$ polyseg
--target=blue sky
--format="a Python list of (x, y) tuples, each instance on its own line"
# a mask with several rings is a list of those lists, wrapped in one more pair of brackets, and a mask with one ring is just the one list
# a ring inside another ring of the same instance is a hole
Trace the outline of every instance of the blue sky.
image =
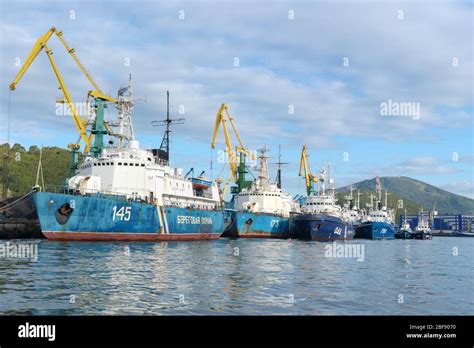
[[(135, 107), (134, 119), (136, 133), (143, 145), (157, 147), (161, 141), (162, 129), (150, 127), (151, 120), (165, 117), (166, 89), (171, 91), (171, 115), (186, 118), (185, 124), (174, 127), (172, 135), (172, 161), (174, 165), (210, 171), (211, 158), (215, 177), (224, 165), (217, 162), (217, 151), (209, 151), (215, 113), (222, 102), (228, 103), (245, 144), (250, 149), (259, 149), (266, 143), (270, 148), (271, 162), (276, 162), (280, 143), (285, 166), (283, 177), (285, 189), (294, 194), (304, 192), (304, 182), (297, 175), (301, 145), (308, 144), (312, 169), (317, 172), (323, 162), (331, 161), (335, 170), (336, 185), (341, 186), (378, 175), (409, 176), (466, 196), (473, 198), (473, 2), (294, 1), (261, 2), (257, 5), (249, 1), (114, 1), (93, 2), (19, 1), (13, 3), (1, 0), (0, 24), (1, 78), (0, 141), (5, 142), (7, 137), (6, 122), (8, 111), (9, 84), (19, 69), (15, 64), (17, 58), (24, 59), (37, 38), (52, 26), (62, 29), (67, 40), (104, 91), (115, 95), (118, 88), (126, 84), (129, 72), (133, 77), (135, 95), (147, 99)], [(55, 116), (55, 102), (59, 92), (46, 55), (42, 52), (11, 96), (11, 143), (65, 146), (78, 139), (71, 118)], [(50, 47), (75, 101), (82, 102), (90, 86), (56, 39), (52, 37)], [(389, 101), (420, 105), (420, 118), (402, 116), (382, 116), (380, 104)], [(223, 138), (220, 132), (218, 149), (223, 147)], [(184, 106), (184, 115), (177, 112), (180, 105)], [(276, 166), (271, 166), (271, 175), (275, 175)], [(289, 113), (289, 105), (294, 106), (294, 114)], [(234, 66), (235, 57), (239, 60), (239, 67)]]

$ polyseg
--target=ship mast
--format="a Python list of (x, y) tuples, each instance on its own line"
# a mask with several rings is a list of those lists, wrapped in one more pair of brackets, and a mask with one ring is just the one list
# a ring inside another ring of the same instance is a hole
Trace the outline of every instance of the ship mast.
[(169, 91), (167, 91), (167, 112), (165, 120), (158, 120), (152, 121), (152, 126), (165, 126), (166, 128), (159, 150), (160, 158), (164, 159), (166, 163), (169, 163), (170, 141), (171, 125), (179, 124), (183, 124), (185, 120), (184, 118), (172, 119), (170, 118), (169, 107)]
[(263, 188), (267, 187), (269, 183), (268, 170), (268, 158), (269, 158), (267, 154), (268, 152), (268, 148), (266, 144), (260, 151), (260, 157), (259, 155), (260, 165), (260, 169), (259, 178), (260, 186)]
[(118, 92), (117, 106), (118, 110), (118, 133), (111, 134), (119, 139), (119, 147), (125, 147), (125, 142), (129, 142), (130, 140), (134, 140), (134, 133), (132, 119), (132, 113), (134, 106), (134, 101), (132, 89), (132, 77), (130, 73), (129, 77), (128, 86), (120, 88)]
[(325, 193), (325, 167), (324, 164), (320, 173), (320, 179), (319, 177), (320, 185), (320, 189), (319, 191), (320, 195), (324, 195)]
[(381, 206), (381, 201), (382, 197), (381, 196), (382, 192), (382, 188), (380, 180), (380, 179), (377, 175), (376, 180), (376, 190), (377, 196), (376, 194), (377, 204), (376, 209), (379, 210), (381, 209), (380, 204)]

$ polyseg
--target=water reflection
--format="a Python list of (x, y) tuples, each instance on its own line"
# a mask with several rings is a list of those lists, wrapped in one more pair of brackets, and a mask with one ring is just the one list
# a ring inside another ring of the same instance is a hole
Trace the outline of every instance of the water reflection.
[[(180, 243), (64, 243), (39, 241), (39, 258), (37, 263), (24, 260), (0, 260), (0, 314), (88, 314), (165, 314), (358, 314), (472, 314), (474, 310), (472, 294), (474, 272), (471, 261), (474, 240), (470, 238), (436, 238), (431, 241), (405, 240), (381, 241), (356, 241), (346, 242), (364, 245), (364, 262), (359, 262), (354, 258), (332, 258), (325, 255), (326, 243), (279, 240), (227, 240)], [(458, 256), (453, 256), (452, 246), (459, 248)], [(403, 303), (399, 302), (399, 294), (403, 295)]]

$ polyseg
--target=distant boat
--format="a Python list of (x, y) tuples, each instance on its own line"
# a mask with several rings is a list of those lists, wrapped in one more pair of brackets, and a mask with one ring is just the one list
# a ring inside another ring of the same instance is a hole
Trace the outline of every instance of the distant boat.
[(346, 219), (351, 222), (354, 228), (361, 224), (365, 217), (365, 210), (360, 209), (360, 197), (361, 193), (357, 189), (357, 198), (354, 204), (353, 188), (351, 184), (350, 190), (350, 194), (345, 196), (345, 201), (342, 210), (342, 212)]
[(385, 191), (385, 205), (382, 207), (381, 196), (381, 186), (379, 178), (377, 177), (376, 191), (378, 195), (374, 198), (371, 194), (371, 202), (369, 206), (369, 212), (367, 218), (360, 224), (356, 226), (354, 238), (361, 239), (394, 239), (395, 235), (395, 228), (393, 220), (393, 211), (387, 208), (387, 191)]
[(395, 232), (395, 238), (398, 239), (412, 239), (414, 238), (414, 234), (412, 229), (411, 229), (410, 225), (406, 220), (406, 212), (405, 215), (404, 221), (400, 229)]
[(433, 236), (432, 232), (429, 226), (429, 224), (428, 217), (424, 215), (423, 209), (421, 209), (418, 218), (418, 223), (414, 231), (414, 239), (418, 239), (422, 240), (427, 239), (431, 240)]

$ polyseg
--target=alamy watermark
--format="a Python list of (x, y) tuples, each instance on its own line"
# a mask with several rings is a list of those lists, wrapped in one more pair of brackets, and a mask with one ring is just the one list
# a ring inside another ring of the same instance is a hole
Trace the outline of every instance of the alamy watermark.
[(402, 102), (392, 101), (390, 98), (389, 100), (380, 104), (380, 115), (385, 116), (396, 116), (411, 117), (415, 120), (420, 119), (420, 102)]
[[(72, 103), (74, 108), (77, 115), (82, 117), (84, 116), (88, 117), (92, 115), (91, 109), (92, 111), (91, 104), (88, 102), (74, 102), (76, 103)], [(70, 104), (69, 104), (65, 102), (58, 102), (56, 103), (55, 112), (56, 116), (71, 116), (73, 115)]]
[(38, 262), (38, 243), (14, 243), (6, 242), (4, 243), (0, 243), (0, 259), (25, 259), (29, 260), (33, 262)]
[(325, 258), (356, 258), (358, 262), (363, 262), (365, 257), (365, 244), (347, 243), (340, 243), (334, 242), (325, 246)]
[[(255, 150), (249, 150), (248, 152), (247, 150), (247, 155), (245, 158), (245, 164), (250, 167), (255, 167), (257, 164), (257, 151)], [(217, 154), (217, 162), (220, 163), (227, 164), (231, 162), (230, 157), (227, 151), (220, 149)], [(239, 154), (234, 153), (234, 159), (237, 163), (238, 165), (239, 161)], [(248, 155), (250, 154), (251, 156)]]

